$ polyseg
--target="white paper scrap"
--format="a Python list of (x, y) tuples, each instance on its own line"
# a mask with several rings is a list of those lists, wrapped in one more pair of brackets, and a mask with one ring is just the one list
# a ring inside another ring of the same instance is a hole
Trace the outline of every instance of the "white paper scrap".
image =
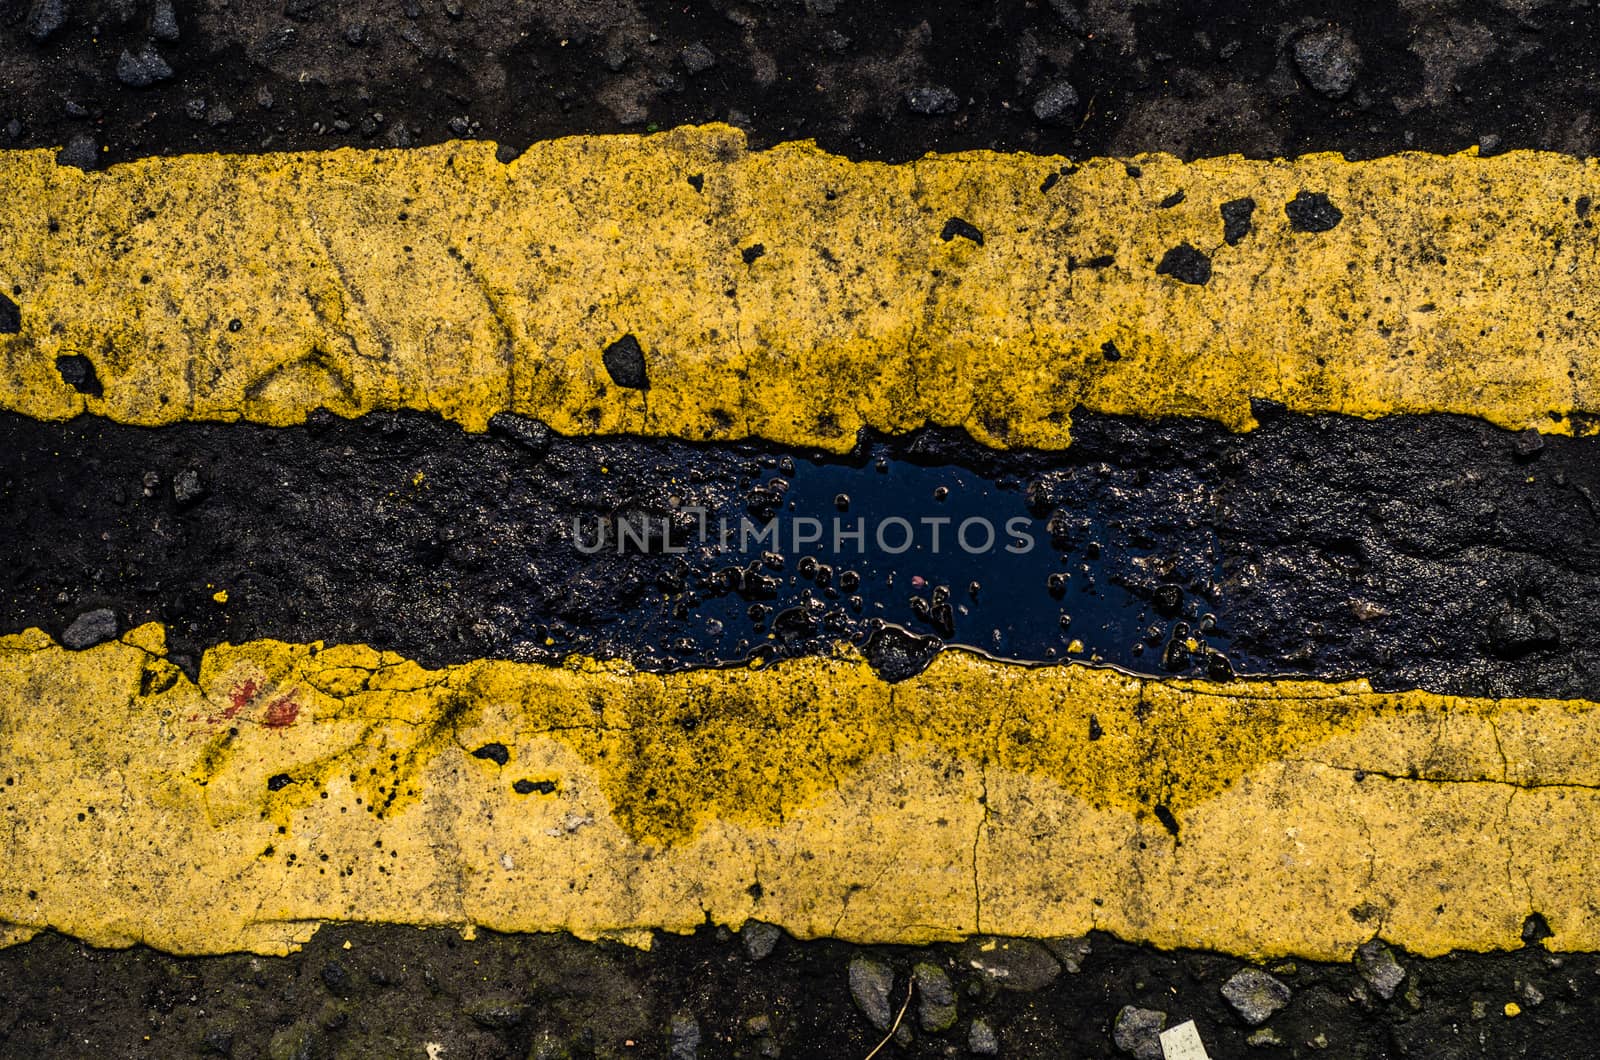
[(1160, 1039), (1164, 1060), (1210, 1060), (1193, 1019), (1161, 1032)]

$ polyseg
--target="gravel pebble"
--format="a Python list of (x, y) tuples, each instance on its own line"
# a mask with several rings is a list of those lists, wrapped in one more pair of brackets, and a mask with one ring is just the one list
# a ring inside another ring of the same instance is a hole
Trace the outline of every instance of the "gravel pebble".
[(466, 1007), (466, 1013), (476, 1024), (492, 1031), (508, 1031), (520, 1026), (526, 1018), (529, 1006), (516, 998), (502, 997), (491, 997), (474, 1002)]
[(753, 960), (762, 960), (773, 952), (782, 935), (782, 930), (775, 925), (755, 920), (747, 921), (740, 933), (746, 953)]
[(999, 1043), (997, 1034), (984, 1019), (974, 1019), (969, 1029), (968, 1040), (968, 1051), (974, 1055), (990, 1056), (999, 1054)]
[(894, 973), (888, 966), (865, 957), (857, 957), (851, 961), (848, 967), (848, 979), (851, 995), (858, 1008), (866, 1017), (871, 1025), (881, 1031), (887, 1031), (893, 1019), (890, 997), (894, 980)]
[(1060, 974), (1061, 966), (1045, 947), (1031, 940), (1010, 938), (978, 938), (967, 943), (960, 952), (962, 961), (988, 979), (1009, 990), (1024, 992), (1039, 990), (1053, 982)]
[(180, 471), (173, 477), (172, 488), (174, 499), (180, 507), (190, 507), (204, 499), (208, 491), (197, 470), (191, 468)]
[(904, 98), (907, 108), (913, 113), (930, 116), (954, 113), (960, 106), (959, 97), (948, 87), (937, 85), (924, 85), (909, 89), (905, 94)]
[(66, 144), (56, 155), (56, 164), (64, 166), (71, 166), (90, 173), (99, 167), (100, 153), (98, 142), (88, 134), (78, 134), (71, 137)]
[(116, 68), (116, 77), (125, 85), (135, 88), (145, 88), (172, 77), (173, 70), (157, 51), (153, 44), (147, 42), (137, 53), (124, 49), (119, 56)]
[(1360, 48), (1343, 28), (1336, 26), (1327, 26), (1301, 34), (1294, 42), (1293, 55), (1295, 66), (1308, 85), (1315, 91), (1330, 99), (1342, 98), (1352, 90), (1359, 73), (1361, 58)]
[(1054, 83), (1047, 87), (1034, 99), (1031, 109), (1035, 119), (1046, 124), (1061, 124), (1069, 121), (1076, 115), (1080, 101), (1077, 91), (1069, 82), (1063, 80)]
[(686, 71), (692, 75), (697, 75), (713, 68), (717, 62), (715, 54), (702, 42), (697, 41), (683, 48), (680, 54), (680, 59)]
[(1375, 938), (1356, 949), (1354, 961), (1358, 974), (1379, 996), (1386, 1000), (1392, 999), (1406, 975), (1405, 970), (1400, 966), (1389, 947)]
[(1079, 974), (1082, 970), (1083, 963), (1092, 952), (1092, 943), (1088, 937), (1049, 939), (1043, 942), (1061, 964), (1064, 970), (1070, 974)]
[(175, 11), (171, 0), (157, 0), (151, 16), (150, 33), (154, 39), (166, 42), (178, 41), (180, 34), (179, 27)]
[(693, 1015), (686, 1013), (678, 1013), (672, 1017), (669, 1030), (670, 1054), (671, 1060), (697, 1060), (702, 1037), (700, 1026)]
[(1164, 1011), (1146, 1009), (1129, 1005), (1122, 1008), (1116, 1016), (1113, 1028), (1113, 1042), (1120, 1051), (1141, 1060), (1163, 1060), (1163, 1052), (1160, 1041), (1160, 1033), (1166, 1027), (1167, 1015)]
[(61, 643), (67, 648), (73, 650), (81, 650), (112, 639), (117, 636), (118, 628), (116, 616), (111, 609), (101, 608), (80, 614), (68, 627), (61, 638)]
[(63, 27), (66, 21), (68, 10), (65, 0), (35, 0), (28, 12), (24, 25), (25, 31), (36, 43), (42, 43)]
[(913, 969), (918, 1005), (919, 1024), (924, 1031), (934, 1033), (945, 1031), (955, 1023), (957, 1016), (956, 996), (953, 984), (944, 970), (934, 964), (923, 962), (917, 964)]
[(1279, 979), (1259, 969), (1247, 967), (1235, 973), (1221, 988), (1222, 996), (1242, 1019), (1251, 1026), (1260, 1025), (1288, 1004), (1292, 996), (1290, 988)]

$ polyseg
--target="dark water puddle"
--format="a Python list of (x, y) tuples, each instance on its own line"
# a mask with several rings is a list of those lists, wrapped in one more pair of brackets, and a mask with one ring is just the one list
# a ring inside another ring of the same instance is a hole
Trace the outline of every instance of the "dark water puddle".
[(693, 665), (804, 653), (824, 639), (863, 642), (883, 623), (1005, 660), (1044, 663), (1070, 660), (1113, 665), (1138, 673), (1226, 676), (1278, 669), (1239, 653), (1230, 642), (1225, 601), (1219, 599), (1220, 563), (1202, 547), (1181, 569), (1105, 510), (1103, 481), (1052, 498), (1037, 476), (1001, 473), (992, 478), (969, 467), (898, 459), (886, 443), (847, 463), (765, 456), (747, 462), (740, 474), (738, 502), (721, 511), (680, 511), (665, 535), (666, 519), (621, 512), (601, 537), (596, 520), (577, 524), (577, 543), (610, 556), (682, 550), (677, 574), (648, 592), (627, 618), (659, 666)]

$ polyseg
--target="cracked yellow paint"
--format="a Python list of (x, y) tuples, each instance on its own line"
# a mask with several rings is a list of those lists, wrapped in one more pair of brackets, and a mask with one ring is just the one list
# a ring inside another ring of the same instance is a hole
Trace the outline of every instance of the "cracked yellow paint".
[[(1254, 425), (1249, 398), (1273, 399), (1295, 410), (1363, 416), (1447, 411), (1548, 432), (1589, 431), (1600, 408), (1600, 261), (1587, 203), (1600, 200), (1597, 162), (1548, 153), (1404, 155), (1354, 163), (1326, 153), (1283, 162), (1224, 157), (1187, 163), (1162, 154), (1068, 165), (1058, 157), (970, 152), (897, 165), (852, 162), (799, 142), (749, 154), (737, 129), (709, 125), (650, 136), (578, 137), (539, 143), (507, 165), (489, 143), (452, 143), (412, 150), (148, 159), (87, 175), (38, 150), (0, 154), (0, 286), (21, 308), (21, 332), (0, 338), (0, 406), (50, 420), (90, 412), (146, 426), (190, 419), (295, 424), (320, 407), (345, 416), (394, 407), (432, 411), (480, 431), (496, 411), (527, 413), (568, 434), (629, 433), (715, 439), (753, 437), (846, 451), (862, 426), (898, 433), (926, 424), (961, 426), (990, 446), (1067, 446), (1072, 411), (1209, 417), (1241, 431)], [(601, 351), (630, 333), (642, 347), (648, 390), (614, 385)], [(1326, 232), (1294, 230), (1284, 207), (1302, 191), (1326, 194), (1343, 218)], [(1210, 280), (1202, 287), (1156, 271), (1167, 251), (1185, 243), (1210, 256)], [(104, 393), (82, 394), (62, 380), (56, 357), (87, 356)], [(1228, 244), (1220, 205), (1253, 199), (1252, 231)], [(983, 243), (945, 225), (965, 219)]]
[(889, 686), (850, 650), (765, 667), (657, 675), (578, 658), (560, 666), (483, 661), (433, 671), (372, 648), (257, 642), (208, 651), (193, 682), (167, 658), (159, 625), (79, 653), (64, 650), (39, 630), (0, 639), (0, 943), (51, 927), (99, 944), (147, 943), (178, 952), (287, 951), (324, 921), (359, 920), (621, 936), (761, 918), (801, 935), (915, 943), (979, 932), (1052, 937), (1099, 929), (1137, 940), (1250, 954), (1340, 958), (1375, 934), (1422, 953), (1515, 946), (1530, 911), (1548, 918), (1555, 948), (1600, 949), (1600, 918), (1590, 886), (1600, 867), (1593, 821), (1600, 810), (1600, 711), (1594, 703), (1373, 693), (1365, 683), (1156, 681), (1083, 666), (1027, 668), (948, 650), (921, 676)]

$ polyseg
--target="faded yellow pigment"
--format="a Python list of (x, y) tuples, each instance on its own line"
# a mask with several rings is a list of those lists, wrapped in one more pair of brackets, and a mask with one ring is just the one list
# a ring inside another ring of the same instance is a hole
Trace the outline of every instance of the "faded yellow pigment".
[(366, 647), (255, 642), (208, 651), (194, 683), (165, 657), (163, 629), (148, 625), (86, 652), (68, 652), (37, 630), (0, 639), (0, 865), (0, 942), (51, 927), (102, 946), (145, 942), (175, 952), (288, 951), (324, 921), (369, 921), (601, 935), (766, 919), (798, 935), (910, 943), (982, 933), (1050, 937), (1101, 929), (1135, 940), (1244, 954), (1340, 958), (1376, 934), (1422, 954), (1516, 946), (1530, 911), (1549, 919), (1555, 948), (1600, 949), (1591, 882), (1596, 876), (1600, 717), (1593, 702), (1464, 699), (1423, 693), (1375, 694), (1365, 683), (1157, 681), (1084, 666), (1022, 667), (946, 650), (923, 675), (890, 686), (850, 650), (758, 668), (652, 674), (578, 658), (560, 666), (483, 661), (433, 671)]
[[(973, 151), (896, 165), (852, 162), (798, 142), (751, 154), (740, 131), (716, 124), (648, 136), (588, 136), (541, 142), (507, 165), (488, 142), (454, 142), (420, 149), (146, 159), (87, 175), (38, 150), (0, 153), (0, 285), (21, 307), (21, 334), (0, 337), (0, 406), (52, 421), (88, 412), (143, 426), (194, 420), (295, 424), (320, 407), (345, 416), (398, 408), (432, 411), (478, 432), (501, 410), (536, 416), (564, 434), (635, 434), (723, 440), (753, 437), (844, 452), (862, 426), (898, 433), (928, 424), (961, 427), (989, 446), (1066, 447), (1074, 409), (1140, 416), (1194, 415), (1249, 430), (1252, 396), (1308, 413), (1458, 413), (1547, 432), (1587, 431), (1600, 405), (1600, 244), (1578, 201), (1600, 198), (1596, 161), (1522, 150), (1491, 157), (1407, 154), (1356, 163), (1328, 153), (1283, 162), (1151, 155), (1070, 165), (1059, 158)], [(601, 351), (630, 333), (643, 347), (649, 390), (614, 385)], [(1293, 231), (1283, 207), (1301, 191), (1325, 193), (1344, 218), (1327, 232)], [(1168, 250), (1185, 243), (1210, 255), (1210, 282), (1195, 286), (1155, 271)], [(73, 354), (91, 359), (105, 393), (87, 397), (62, 381), (55, 358)], [(1224, 243), (1221, 203), (1254, 199), (1253, 229), (1232, 247)], [(945, 228), (952, 217), (976, 227), (983, 244)]]

